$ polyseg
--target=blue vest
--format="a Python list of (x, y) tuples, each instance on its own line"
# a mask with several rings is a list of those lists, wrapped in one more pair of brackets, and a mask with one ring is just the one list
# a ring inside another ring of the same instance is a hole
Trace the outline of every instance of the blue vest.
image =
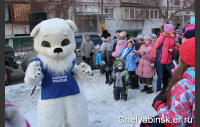
[(32, 58), (31, 62), (34, 61), (40, 61), (41, 65), (40, 63), (41, 70), (44, 75), (44, 77), (42, 81), (41, 88), (42, 86), (41, 95), (41, 100), (43, 100), (57, 98), (72, 95), (74, 95), (80, 93), (80, 91), (77, 83), (71, 73), (71, 71), (73, 68), (75, 64), (76, 60), (73, 60), (73, 64), (69, 72), (65, 72), (64, 74), (59, 74), (57, 75), (49, 71), (48, 69), (44, 68), (42, 61), (37, 57), (33, 59)]

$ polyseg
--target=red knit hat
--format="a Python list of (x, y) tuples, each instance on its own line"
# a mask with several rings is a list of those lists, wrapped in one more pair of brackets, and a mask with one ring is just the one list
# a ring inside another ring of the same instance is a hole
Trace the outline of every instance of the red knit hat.
[(183, 61), (187, 64), (191, 66), (195, 66), (195, 37), (192, 38), (187, 40), (182, 44), (181, 45), (179, 51), (181, 57)]

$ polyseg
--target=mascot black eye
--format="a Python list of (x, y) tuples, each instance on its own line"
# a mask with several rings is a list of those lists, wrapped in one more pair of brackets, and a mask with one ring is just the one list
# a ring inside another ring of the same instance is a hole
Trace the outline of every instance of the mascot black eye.
[(61, 46), (66, 46), (70, 44), (70, 41), (68, 39), (64, 39), (61, 43)]
[(51, 44), (47, 41), (43, 41), (42, 44), (43, 47), (51, 47)]

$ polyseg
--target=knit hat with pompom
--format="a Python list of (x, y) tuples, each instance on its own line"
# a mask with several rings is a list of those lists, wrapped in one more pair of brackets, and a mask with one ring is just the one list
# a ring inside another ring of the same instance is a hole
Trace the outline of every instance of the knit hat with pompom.
[(191, 66), (195, 66), (195, 37), (192, 38), (187, 40), (183, 43), (181, 45), (179, 50), (180, 56), (185, 63)]

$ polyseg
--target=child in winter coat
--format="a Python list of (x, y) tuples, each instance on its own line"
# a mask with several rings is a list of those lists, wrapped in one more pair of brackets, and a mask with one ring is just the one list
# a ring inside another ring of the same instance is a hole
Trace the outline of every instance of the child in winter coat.
[(117, 42), (117, 44), (115, 48), (115, 50), (112, 54), (112, 56), (116, 58), (117, 59), (119, 59), (121, 55), (123, 50), (125, 49), (127, 44), (126, 37), (126, 32), (124, 31), (119, 33), (117, 38), (119, 39)]
[(172, 55), (176, 53), (177, 49), (176, 40), (175, 42), (174, 35), (172, 33), (174, 29), (174, 26), (170, 24), (166, 24), (164, 27), (164, 31), (166, 32), (160, 34), (159, 38), (158, 38), (153, 47), (151, 53), (151, 55), (153, 59), (153, 63), (150, 65), (155, 66), (155, 62), (158, 71), (157, 88), (156, 92), (161, 91), (161, 82), (163, 79), (163, 69), (166, 68), (170, 74), (170, 77), (172, 77), (171, 69), (173, 68), (172, 59)]
[(183, 44), (185, 42), (183, 41), (187, 41), (186, 40), (191, 38), (194, 37), (195, 37), (195, 29), (191, 29), (191, 30), (186, 31), (184, 34), (182, 41)]
[(103, 76), (104, 72), (104, 65), (101, 60), (101, 52), (100, 47), (101, 47), (98, 43), (95, 47), (96, 50), (97, 48), (96, 60), (96, 64), (98, 67), (99, 69), (100, 67), (100, 75)]
[(156, 44), (155, 43), (157, 39), (157, 38), (156, 34), (152, 33), (152, 44)]
[(140, 46), (144, 43), (144, 38), (142, 34), (140, 33), (137, 37), (137, 41), (135, 45), (137, 51), (138, 49), (139, 51)]
[(182, 38), (181, 37), (183, 33), (181, 29), (177, 29), (176, 32), (176, 37), (177, 41), (179, 44), (180, 46), (182, 43)]
[(189, 31), (187, 30), (191, 30), (195, 29), (195, 17), (194, 17), (190, 20), (190, 24), (188, 24), (185, 28), (185, 30), (183, 34), (182, 35), (182, 40), (184, 37), (185, 32)]
[(128, 90), (126, 78), (127, 74), (127, 70), (125, 70), (125, 61), (121, 59), (116, 59), (118, 60), (115, 60), (113, 65), (114, 67), (114, 73), (109, 81), (109, 84), (112, 84), (114, 82), (113, 90), (114, 96), (114, 98), (116, 101), (120, 99), (120, 97), (122, 101), (126, 101), (127, 100)]
[(115, 48), (117, 44), (117, 40), (119, 40), (116, 38), (120, 36), (118, 36), (120, 32), (123, 32), (121, 30), (117, 30), (115, 33), (115, 35), (112, 41), (111, 42), (113, 45), (113, 52), (115, 52)]
[(134, 55), (141, 55), (141, 60), (140, 58), (139, 64), (136, 70), (136, 74), (142, 79), (142, 83), (144, 87), (145, 88), (141, 90), (141, 92), (145, 92), (149, 94), (149, 93), (153, 93), (153, 84), (152, 86), (153, 77), (155, 74), (155, 70), (151, 65), (152, 59), (151, 55), (152, 45), (152, 38), (151, 34), (144, 36), (145, 42), (145, 44), (140, 47), (139, 51), (136, 51), (131, 54)]
[(121, 58), (122, 60), (123, 58), (126, 62), (126, 67), (124, 68), (128, 71), (128, 75), (129, 75), (128, 81), (127, 83), (129, 88), (135, 89), (139, 88), (138, 79), (136, 77), (135, 71), (137, 67), (137, 63), (139, 63), (140, 57), (141, 56), (133, 56), (130, 54), (134, 51), (137, 51), (135, 50), (134, 41), (131, 39), (129, 39), (127, 43), (127, 47), (123, 52)]
[[(178, 68), (175, 72), (171, 80), (169, 88), (166, 90), (162, 90), (155, 98), (152, 105), (157, 112), (158, 114), (157, 118), (161, 118), (165, 120), (168, 119), (168, 123), (164, 123), (164, 127), (186, 127), (184, 126), (191, 127), (195, 127), (195, 38), (191, 38), (191, 39), (185, 41), (180, 47), (179, 53), (180, 53), (179, 63), (180, 63)], [(173, 119), (177, 119), (176, 123)]]
[(111, 42), (110, 43), (111, 39), (111, 34), (109, 32), (105, 32), (104, 30), (104, 34), (102, 38), (101, 38), (103, 42), (100, 49), (101, 51), (101, 60), (104, 65), (106, 79), (105, 83), (108, 84), (109, 79), (113, 70), (113, 67), (112, 67), (114, 59), (112, 56), (112, 52), (113, 46)]
[[(135, 45), (135, 49), (138, 50), (140, 49), (138, 48), (140, 48), (143, 43), (144, 45), (144, 38), (142, 34), (140, 32), (137, 37), (137, 40)], [(135, 79), (141, 83), (142, 85), (142, 81), (140, 77), (136, 75), (135, 78)], [(137, 63), (137, 67), (138, 65), (140, 63)]]

